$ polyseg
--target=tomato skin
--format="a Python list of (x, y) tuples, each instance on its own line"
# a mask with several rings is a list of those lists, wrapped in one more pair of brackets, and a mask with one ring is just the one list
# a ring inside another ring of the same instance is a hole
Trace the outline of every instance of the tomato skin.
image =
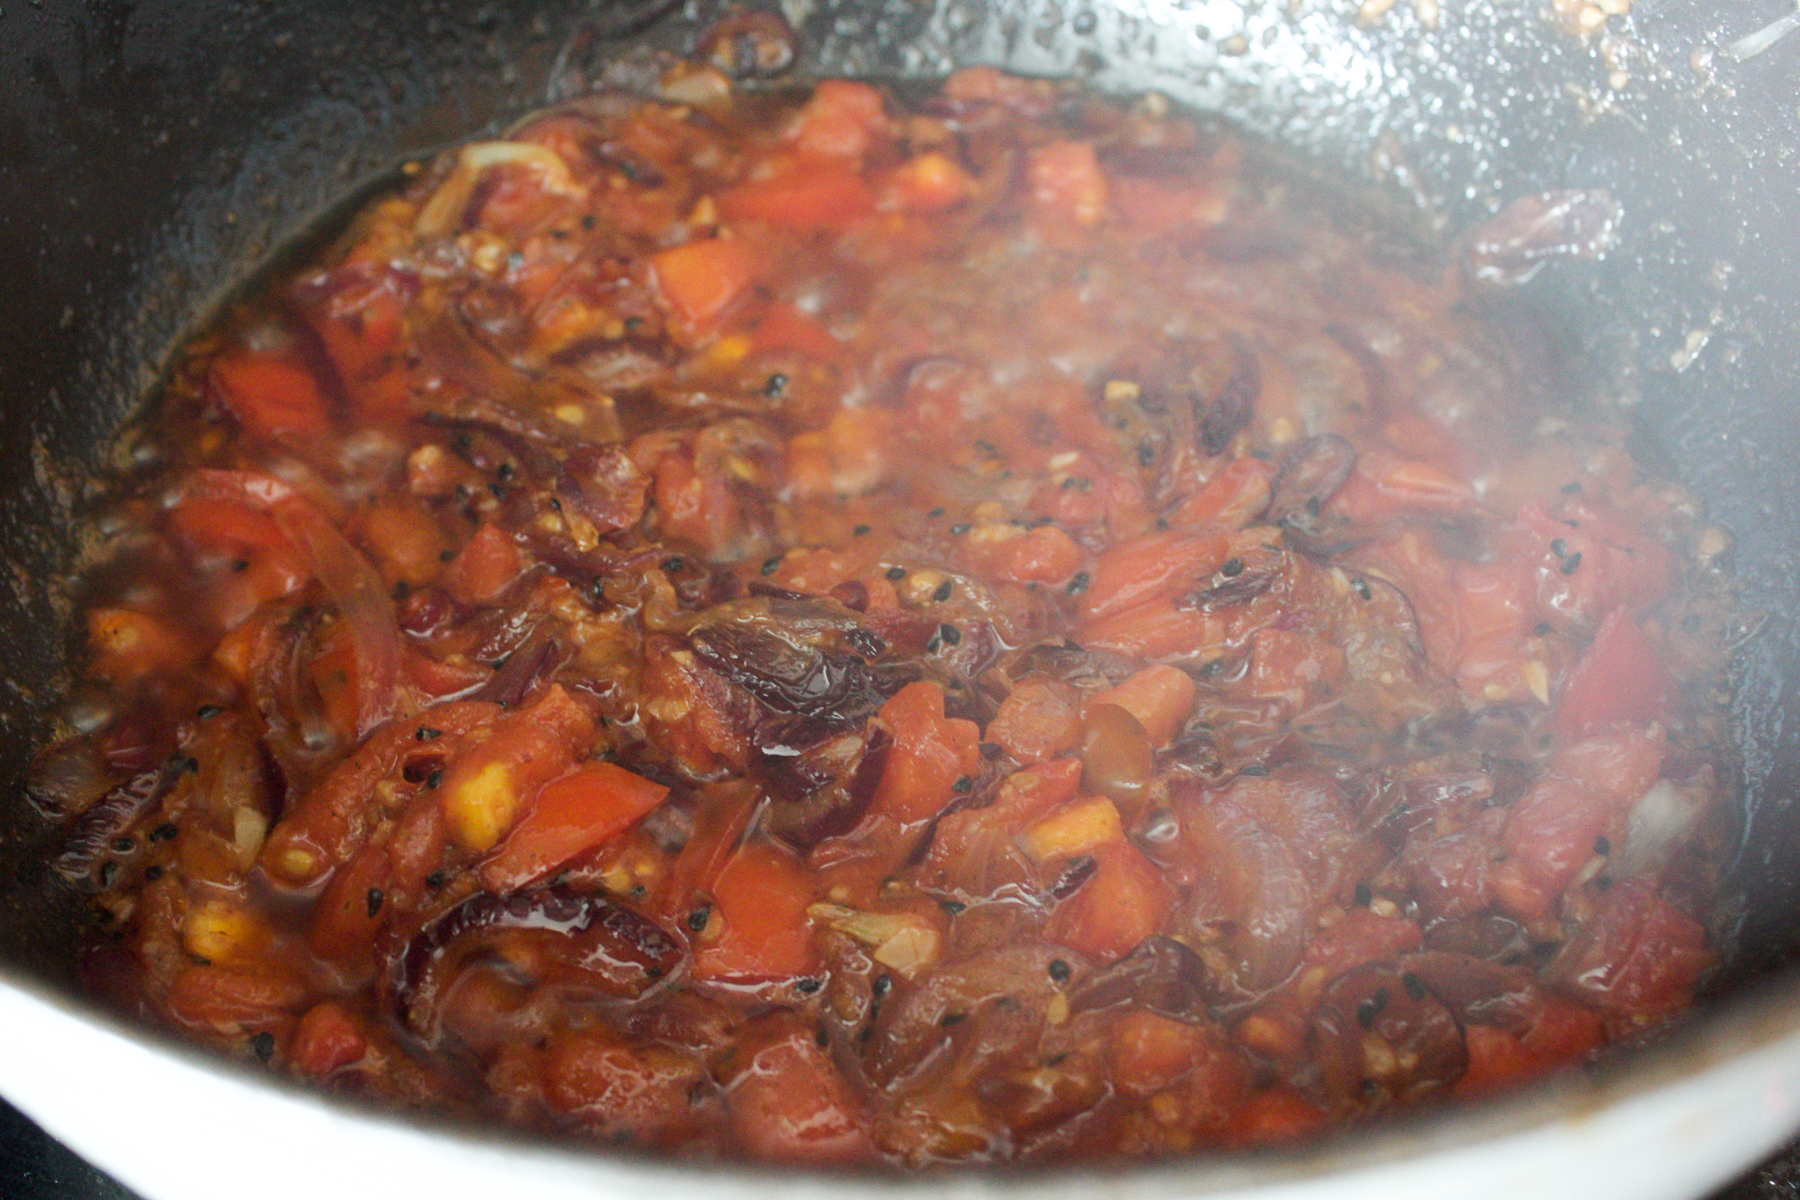
[(882, 706), (879, 717), (894, 738), (871, 807), (905, 826), (937, 816), (956, 796), (955, 784), (961, 778), (972, 777), (980, 770), (980, 733), (973, 721), (945, 718), (943, 690), (935, 684), (919, 681), (905, 686)]
[(669, 789), (606, 761), (587, 764), (541, 788), (533, 805), (494, 855), (482, 868), (482, 876), (489, 889), (503, 893), (524, 886), (617, 835), (661, 803)]
[(750, 843), (738, 850), (712, 884), (713, 918), (721, 924), (716, 940), (706, 941), (711, 929), (702, 934), (694, 958), (693, 972), (697, 979), (750, 982), (792, 978), (809, 973), (817, 962), (810, 944), (811, 922), (806, 910), (813, 899), (814, 879), (797, 860), (769, 843)]
[(1624, 607), (1614, 609), (1601, 623), (1594, 639), (1572, 671), (1557, 702), (1554, 724), (1564, 738), (1575, 739), (1621, 720), (1646, 725), (1665, 717), (1675, 691), (1674, 681), (1656, 656), (1654, 646)]
[(725, 1090), (733, 1130), (751, 1154), (769, 1161), (815, 1165), (847, 1165), (872, 1160), (874, 1151), (864, 1128), (860, 1108), (843, 1079), (809, 1029), (791, 1014), (778, 1013), (743, 1028), (737, 1045), (719, 1071)]

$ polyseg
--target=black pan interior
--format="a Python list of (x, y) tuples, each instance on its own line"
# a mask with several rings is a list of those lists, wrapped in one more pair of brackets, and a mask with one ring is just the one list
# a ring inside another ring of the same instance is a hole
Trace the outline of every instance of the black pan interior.
[[(1157, 89), (1295, 149), (1325, 172), (1361, 181), (1453, 230), (1475, 225), (1513, 195), (1562, 187), (1606, 187), (1625, 204), (1622, 247), (1604, 262), (1552, 268), (1527, 287), (1666, 450), (1670, 466), (1734, 533), (1745, 602), (1768, 616), (1745, 650), (1735, 714), (1745, 757), (1747, 834), (1733, 874), (1745, 901), (1733, 959), (1715, 990), (1730, 991), (1800, 956), (1800, 813), (1800, 563), (1800, 224), (1793, 219), (1793, 175), (1800, 158), (1800, 36), (1740, 65), (1717, 49), (1788, 10), (1783, 0), (1649, 4), (1585, 43), (1530, 6), (1445, 2), (1434, 30), (1405, 2), (1368, 27), (1326, 0), (787, 0), (804, 46), (798, 73), (925, 78), (974, 61), (1085, 79), (1106, 90)], [(78, 518), (115, 432), (152, 390), (163, 356), (193, 322), (332, 201), (408, 157), (514, 117), (610, 63), (657, 45), (683, 51), (723, 5), (714, 0), (489, 4), (395, 0), (143, 0), (137, 4), (39, 0), (0, 7), (0, 433), (0, 781), (0, 960), (65, 987), (79, 906), (38, 868), (49, 836), (15, 785), (68, 688), (69, 606), (55, 580), (79, 549)]]

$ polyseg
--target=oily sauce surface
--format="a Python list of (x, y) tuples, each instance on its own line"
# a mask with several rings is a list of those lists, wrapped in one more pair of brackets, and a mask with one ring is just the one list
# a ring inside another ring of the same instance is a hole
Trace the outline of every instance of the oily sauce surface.
[[(1707, 932), (1728, 768), (1716, 699), (1721, 545), (1677, 487), (1645, 476), (1606, 417), (1574, 415), (1550, 356), (1522, 324), (1488, 321), (1461, 273), (1387, 266), (1212, 128), (1050, 84), (968, 70), (910, 108), (871, 85), (831, 80), (792, 97), (739, 97), (716, 72), (688, 68), (663, 100), (596, 92), (444, 157), (362, 212), (337, 244), (191, 346), (83, 580), (90, 645), (82, 729), (40, 756), (31, 795), (69, 828), (58, 871), (94, 893), (106, 919), (86, 959), (93, 985), (133, 1010), (328, 1089), (690, 1152), (820, 1164), (1157, 1155), (1286, 1138), (1437, 1097), (1476, 1095), (1585, 1058), (1681, 1009), (1716, 956)], [(1528, 245), (1502, 224), (1476, 243), (1499, 255), (1555, 241), (1534, 216)]]

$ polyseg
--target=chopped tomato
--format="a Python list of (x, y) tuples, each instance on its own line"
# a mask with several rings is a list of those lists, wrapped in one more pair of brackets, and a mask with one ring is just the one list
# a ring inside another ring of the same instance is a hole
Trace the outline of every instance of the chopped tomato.
[(698, 936), (693, 969), (696, 979), (757, 981), (794, 978), (814, 969), (817, 959), (810, 945), (811, 923), (807, 910), (813, 899), (814, 880), (799, 862), (769, 843), (757, 842), (740, 848), (710, 887), (713, 901), (709, 922)]
[(525, 885), (613, 837), (661, 803), (669, 789), (611, 763), (599, 762), (586, 765), (544, 786), (534, 804), (481, 872), (490, 889), (503, 892)]
[(885, 102), (880, 91), (869, 84), (844, 80), (823, 80), (816, 86), (812, 95), (801, 109), (798, 122), (791, 133), (795, 147), (801, 154), (829, 158), (860, 159), (868, 153), (880, 136), (886, 123)]
[(92, 656), (89, 666), (90, 675), (126, 684), (154, 672), (181, 670), (197, 656), (197, 650), (188, 637), (159, 618), (131, 608), (95, 608), (88, 613), (88, 643)]
[(451, 763), (441, 783), (441, 800), (453, 839), (466, 850), (480, 854), (493, 848), (511, 830), (528, 800), (543, 784), (568, 771), (575, 755), (586, 750), (594, 735), (593, 723), (587, 712), (558, 685), (550, 685), (534, 701), (494, 721), (491, 736)]
[(288, 1057), (295, 1070), (311, 1079), (322, 1080), (362, 1060), (367, 1052), (367, 1040), (359, 1023), (335, 1001), (326, 1001), (315, 1005), (301, 1017), (289, 1046)]
[(550, 1039), (543, 1065), (543, 1096), (553, 1111), (607, 1131), (641, 1136), (652, 1135), (690, 1115), (690, 1097), (705, 1081), (705, 1068), (695, 1059), (663, 1047), (643, 1045), (601, 1028), (592, 1027)]
[(258, 437), (323, 435), (331, 426), (331, 408), (315, 374), (296, 361), (283, 356), (245, 351), (215, 359), (210, 369), (209, 379), (214, 394), (247, 431)]
[(672, 313), (693, 328), (711, 326), (747, 292), (759, 271), (759, 257), (752, 248), (737, 239), (716, 238), (688, 243), (651, 256), (650, 269), (665, 303)]
[(1215, 1035), (1201, 1026), (1176, 1020), (1140, 1009), (1131, 1009), (1120, 1016), (1110, 1031), (1110, 1051), (1117, 1081), (1128, 1092), (1145, 1095), (1165, 1088), (1222, 1050)]
[(1599, 627), (1594, 640), (1571, 673), (1556, 706), (1556, 728), (1565, 737), (1576, 738), (1621, 720), (1645, 725), (1663, 718), (1674, 695), (1674, 682), (1657, 657), (1650, 640), (1623, 607), (1611, 612)]
[(1162, 925), (1173, 898), (1160, 872), (1130, 843), (1122, 840), (1095, 847), (1092, 852), (1096, 864), (1092, 877), (1057, 908), (1046, 931), (1051, 939), (1106, 962), (1124, 956)]
[(1253, 1093), (1233, 1114), (1227, 1126), (1227, 1135), (1232, 1142), (1248, 1145), (1264, 1145), (1290, 1141), (1320, 1128), (1326, 1121), (1326, 1115), (1292, 1088), (1278, 1086)]
[(1218, 536), (1193, 536), (1173, 531), (1149, 534), (1117, 543), (1100, 555), (1080, 604), (1084, 622), (1092, 622), (1177, 593), (1194, 585), (1200, 577), (1224, 561), (1229, 543)]
[(866, 183), (853, 172), (830, 169), (804, 169), (794, 174), (763, 181), (741, 184), (718, 195), (719, 210), (729, 221), (759, 221), (800, 230), (840, 230), (875, 211), (875, 196)]
[(487, 523), (477, 531), (444, 569), (441, 583), (445, 590), (460, 603), (471, 605), (489, 604), (500, 598), (522, 573), (524, 565), (522, 557), (512, 537), (495, 523)]
[(1004, 701), (986, 731), (987, 739), (998, 744), (1020, 763), (1027, 764), (1055, 757), (1075, 747), (1081, 738), (1081, 706), (1079, 693), (1070, 685), (1041, 676), (1030, 676), (1018, 683)]
[(1642, 1021), (1660, 1015), (1688, 1001), (1699, 978), (1715, 961), (1702, 926), (1659, 895), (1640, 877), (1613, 884), (1597, 901), (1593, 915), (1545, 972), (1581, 999), (1609, 1013)]
[(1090, 226), (1099, 222), (1107, 211), (1108, 183), (1100, 168), (1092, 143), (1079, 141), (1057, 141), (1035, 148), (1030, 155), (1028, 169), (1033, 202), (1042, 213), (1083, 226)]
[(1342, 650), (1324, 639), (1307, 632), (1268, 627), (1256, 631), (1252, 645), (1250, 694), (1265, 699), (1281, 699), (1298, 708), (1314, 698), (1329, 695), (1344, 679), (1346, 667)]
[(938, 151), (927, 151), (908, 160), (895, 170), (888, 180), (888, 194), (896, 205), (910, 212), (932, 214), (944, 211), (957, 205), (969, 196), (974, 185), (968, 173), (950, 156)]
[(350, 262), (306, 280), (293, 290), (300, 307), (319, 338), (344, 390), (359, 414), (367, 420), (406, 415), (411, 391), (404, 367), (404, 311), (417, 290), (417, 281), (380, 262)]
[(824, 362), (834, 362), (842, 346), (819, 321), (802, 313), (791, 304), (775, 303), (769, 306), (758, 321), (752, 335), (753, 348), (757, 351), (794, 351)]
[(792, 1015), (778, 1012), (747, 1027), (722, 1070), (732, 1128), (751, 1153), (773, 1162), (820, 1165), (847, 1165), (866, 1161), (874, 1157), (858, 1103), (825, 1050), (815, 1042), (813, 1032)]
[(879, 717), (894, 738), (871, 808), (905, 825), (936, 816), (957, 794), (957, 780), (974, 777), (980, 769), (979, 729), (972, 721), (945, 718), (943, 691), (935, 684), (920, 682), (908, 684), (882, 706)]
[(1137, 672), (1113, 687), (1093, 694), (1087, 701), (1089, 707), (1101, 704), (1114, 704), (1125, 709), (1143, 726), (1153, 746), (1167, 746), (1186, 722), (1193, 709), (1198, 689), (1190, 676), (1177, 668), (1165, 665), (1153, 665)]

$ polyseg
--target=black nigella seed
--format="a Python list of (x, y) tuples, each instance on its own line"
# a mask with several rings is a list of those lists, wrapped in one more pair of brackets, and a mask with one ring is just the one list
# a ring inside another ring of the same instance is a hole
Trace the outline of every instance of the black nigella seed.
[(384, 894), (380, 888), (370, 887), (367, 892), (365, 900), (367, 916), (372, 919), (377, 915), (381, 908), (384, 900)]
[(1142, 466), (1149, 466), (1155, 461), (1155, 449), (1148, 441), (1140, 442), (1137, 451), (1138, 462)]
[(150, 841), (157, 842), (173, 839), (178, 834), (178, 828), (175, 824), (165, 822), (152, 829), (148, 836)]
[(686, 922), (690, 931), (697, 933), (702, 932), (710, 921), (711, 909), (709, 905), (701, 905), (690, 911), (687, 917)]
[(830, 1034), (824, 1026), (820, 1026), (815, 1032), (814, 1038), (816, 1045), (822, 1049), (828, 1047), (830, 1043)]
[(197, 758), (190, 756), (186, 756), (178, 763), (178, 768), (182, 773), (191, 774), (197, 774), (200, 768), (200, 764)]
[(935, 519), (943, 517), (946, 511), (942, 506), (928, 510), (927, 517), (930, 519)]
[(506, 496), (507, 492), (505, 485), (499, 482), (493, 482), (488, 485), (488, 489), (496, 499), (504, 500)]
[(1562, 562), (1561, 571), (1565, 576), (1573, 574), (1580, 565), (1582, 557), (1581, 552), (1577, 551), (1571, 554)]
[(866, 535), (871, 531), (872, 527), (867, 524), (858, 524), (852, 530), (853, 536), (861, 537)]
[(876, 977), (871, 986), (873, 996), (878, 1000), (888, 994), (892, 987), (892, 977), (885, 973)]
[(1409, 998), (1415, 1001), (1425, 999), (1426, 989), (1423, 983), (1417, 975), (1411, 972), (1404, 972), (1401, 976), (1401, 984)]
[(958, 901), (950, 899), (940, 900), (940, 907), (949, 915), (953, 917), (959, 915), (966, 910), (967, 906)]
[(1072, 969), (1069, 963), (1064, 960), (1059, 958), (1050, 960), (1048, 964), (1048, 973), (1052, 980), (1059, 983), (1067, 981), (1071, 977)]
[(128, 836), (120, 836), (114, 838), (111, 843), (112, 850), (117, 853), (128, 853), (136, 848), (134, 840)]
[(151, 865), (144, 870), (144, 879), (148, 882), (154, 882), (159, 879), (165, 874), (164, 869), (159, 865)]
[(764, 560), (761, 566), (761, 574), (765, 576), (771, 575), (780, 565), (782, 560), (780, 556), (772, 556)]
[(944, 644), (952, 646), (958, 645), (961, 640), (961, 632), (955, 625), (944, 623), (938, 627), (938, 636)]
[(1552, 626), (1547, 622), (1540, 622), (1533, 628), (1533, 634), (1540, 637), (1547, 636), (1551, 634), (1553, 630)]
[(415, 732), (415, 739), (422, 742), (434, 740), (440, 736), (442, 731), (434, 728), (420, 727)]
[(441, 769), (431, 771), (425, 782), (428, 789), (436, 789), (442, 784), (443, 773)]
[(425, 880), (427, 886), (433, 889), (442, 888), (448, 881), (448, 873), (442, 869), (437, 869), (428, 874)]
[(1354, 890), (1354, 906), (1365, 908), (1371, 904), (1373, 897), (1372, 890), (1367, 883), (1358, 883)]
[(941, 1028), (950, 1028), (964, 1020), (967, 1014), (956, 1012), (951, 1012), (944, 1014), (939, 1023)]
[(1569, 552), (1567, 544), (1565, 540), (1559, 537), (1554, 539), (1550, 542), (1550, 549), (1553, 555), (1559, 559), (1565, 559), (1569, 556)]
[(816, 977), (809, 977), (798, 978), (795, 983), (795, 990), (803, 995), (810, 995), (819, 991), (823, 986), (823, 981)]
[(674, 556), (664, 559), (659, 567), (666, 573), (673, 573), (681, 571), (685, 565), (684, 559), (679, 556)]
[(267, 1031), (254, 1034), (249, 1040), (250, 1047), (258, 1059), (265, 1063), (269, 1062), (273, 1055), (275, 1048), (275, 1039), (273, 1034)]
[(1240, 774), (1249, 777), (1266, 777), (1270, 775), (1270, 770), (1266, 765), (1260, 764), (1249, 764), (1241, 769)]
[(1358, 577), (1352, 580), (1352, 587), (1362, 601), (1372, 601), (1372, 589), (1365, 579)]
[(1232, 578), (1242, 573), (1244, 565), (1241, 559), (1233, 557), (1219, 567), (1219, 573), (1226, 578)]
[(1076, 573), (1071, 579), (1066, 588), (1067, 593), (1072, 595), (1079, 594), (1086, 591), (1090, 583), (1090, 576), (1086, 571)]
[(974, 781), (972, 777), (967, 775), (961, 775), (955, 780), (952, 786), (953, 791), (960, 794), (965, 794), (971, 791), (973, 787)]
[(783, 393), (788, 382), (788, 377), (780, 373), (770, 374), (764, 385), (763, 392), (768, 397), (778, 397)]
[(1372, 1028), (1379, 1014), (1380, 1009), (1372, 997), (1359, 1002), (1355, 1011), (1355, 1015), (1357, 1022), (1363, 1029), (1367, 1030)]
[(905, 577), (907, 573), (906, 568), (896, 565), (888, 568), (885, 573), (886, 578), (891, 581), (897, 581)]
[(967, 523), (959, 523), (949, 526), (949, 533), (954, 536), (960, 536), (968, 532), (971, 526)]
[(1583, 489), (1582, 483), (1576, 481), (1572, 481), (1562, 486), (1561, 491), (1564, 494), (1575, 494), (1580, 493)]
[(925, 651), (929, 654), (935, 654), (942, 648), (942, 640), (940, 635), (935, 631), (930, 637), (925, 644)]
[(102, 888), (110, 888), (116, 879), (118, 872), (118, 864), (113, 861), (107, 861), (101, 867), (99, 874), (99, 881)]
[(953, 582), (945, 579), (933, 592), (933, 600), (940, 603), (949, 600), (953, 593)]
[(1003, 746), (993, 742), (981, 742), (979, 746), (979, 752), (984, 759), (991, 760), (999, 758), (1004, 752)]
[(1593, 845), (1593, 853), (1599, 856), (1605, 856), (1609, 854), (1611, 848), (1609, 839), (1603, 835), (1599, 835), (1595, 837)]
[(508, 462), (502, 462), (496, 470), (497, 477), (502, 481), (509, 481), (515, 476), (515, 469), (512, 463)]
[(197, 718), (203, 720), (207, 719), (222, 711), (222, 706), (211, 704), (204, 704), (199, 707), (196, 713)]

